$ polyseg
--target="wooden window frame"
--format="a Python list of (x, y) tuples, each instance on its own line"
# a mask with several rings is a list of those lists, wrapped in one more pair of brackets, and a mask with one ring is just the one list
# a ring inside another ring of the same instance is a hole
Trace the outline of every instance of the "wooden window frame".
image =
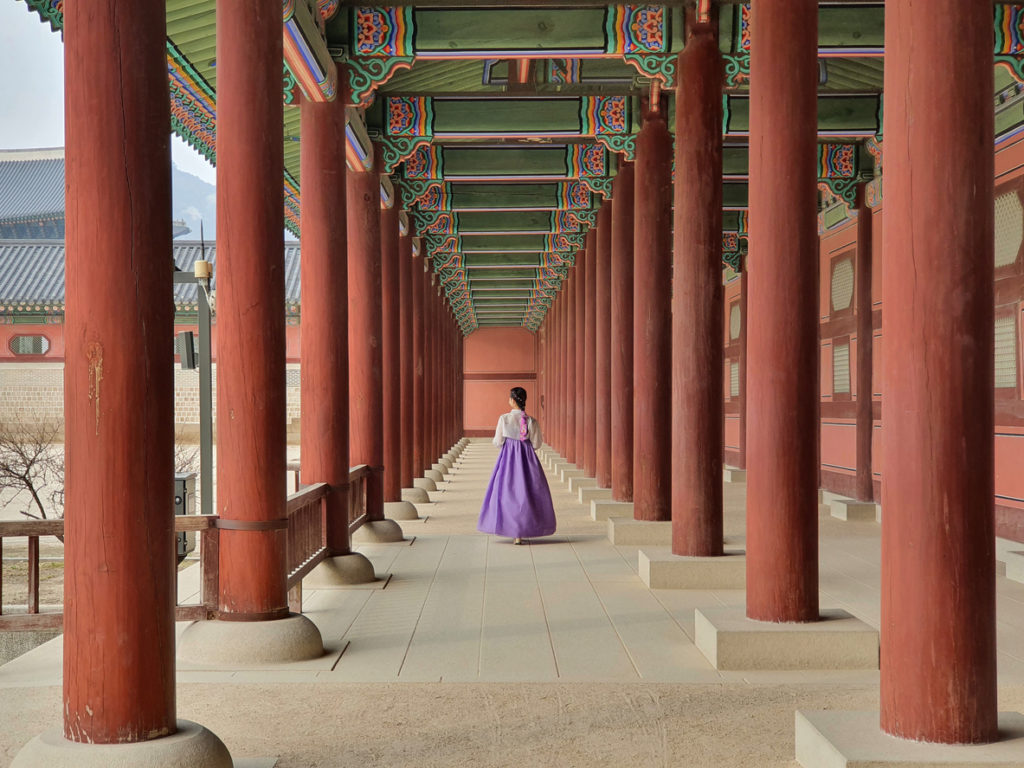
[[(37, 361), (47, 359), (53, 349), (53, 343), (49, 336), (43, 333), (14, 333), (8, 340), (8, 349), (14, 359), (21, 361)], [(26, 337), (39, 337), (45, 340), (46, 344), (46, 351), (40, 354), (25, 354), (16, 352), (14, 348), (14, 343), (17, 339)]]
[[(853, 372), (853, 351), (850, 339), (850, 335), (844, 335), (831, 338), (832, 362), (832, 402), (849, 402), (853, 400), (854, 381)], [(848, 365), (849, 381), (848, 392), (836, 392), (835, 351), (837, 347), (845, 344), (847, 346), (849, 359)]]
[(1009, 317), (1013, 319), (1012, 325), (1014, 333), (1015, 370), (1016, 369), (1015, 383), (1014, 387), (994, 387), (994, 399), (999, 400), (1013, 400), (1020, 399), (1021, 381), (1021, 365), (1020, 322), (1020, 304), (1017, 302), (1012, 304), (1004, 305), (996, 308), (994, 312), (993, 323), (1002, 318)]
[[(828, 295), (829, 319), (834, 320), (854, 316), (857, 300), (857, 257), (855, 247), (845, 250), (831, 258), (829, 263), (828, 284)], [(846, 309), (835, 309), (833, 305), (833, 276), (837, 263), (849, 259), (853, 272), (853, 287), (850, 304)]]
[[(1006, 278), (1018, 276), (1024, 274), (1024, 238), (1019, 248), (1016, 259), (1013, 263), (995, 268), (994, 273), (994, 279), (998, 281)], [(993, 207), (995, 204), (995, 200), (1004, 195), (1012, 192), (1017, 194), (1019, 200), (1024, 208), (1024, 195), (1022, 195), (1022, 183), (1024, 183), (1024, 176), (996, 186), (993, 198)], [(995, 255), (993, 250), (992, 258), (994, 262)]]

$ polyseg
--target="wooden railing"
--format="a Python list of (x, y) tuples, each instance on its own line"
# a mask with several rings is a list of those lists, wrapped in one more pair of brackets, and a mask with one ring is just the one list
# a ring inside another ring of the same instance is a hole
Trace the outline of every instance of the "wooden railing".
[[(289, 607), (293, 612), (301, 612), (302, 598), (301, 580), (329, 554), (326, 545), (326, 500), (332, 488), (324, 482), (300, 487), (296, 470), (296, 491), (287, 498), (286, 560)], [(59, 611), (40, 612), (40, 562), (39, 539), (45, 536), (64, 537), (64, 520), (0, 521), (0, 544), (4, 538), (28, 538), (28, 592), (25, 614), (3, 614), (0, 604), (0, 631), (59, 630), (63, 627), (63, 613)], [(176, 603), (175, 614), (176, 621), (206, 620), (216, 617), (219, 601), (219, 517), (215, 515), (174, 516), (174, 532), (195, 532), (199, 536), (200, 602), (187, 604)], [(366, 515), (366, 483), (373, 470), (368, 465), (351, 468), (349, 480), (348, 524), (350, 532), (362, 525)], [(0, 594), (2, 594), (2, 573), (0, 569)]]

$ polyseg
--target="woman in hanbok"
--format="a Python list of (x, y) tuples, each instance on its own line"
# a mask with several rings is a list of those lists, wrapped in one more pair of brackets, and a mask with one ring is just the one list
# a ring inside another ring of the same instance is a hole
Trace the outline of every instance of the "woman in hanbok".
[(513, 387), (510, 394), (511, 411), (499, 417), (493, 443), (501, 449), (485, 495), (477, 528), (481, 532), (513, 538), (515, 544), (521, 544), (523, 539), (552, 535), (557, 528), (551, 495), (544, 471), (536, 455), (536, 450), (543, 443), (538, 422), (526, 413), (527, 392), (522, 387)]

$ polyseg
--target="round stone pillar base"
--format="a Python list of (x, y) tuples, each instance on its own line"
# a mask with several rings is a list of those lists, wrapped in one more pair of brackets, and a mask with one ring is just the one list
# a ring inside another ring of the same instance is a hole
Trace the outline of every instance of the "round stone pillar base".
[(352, 545), (365, 544), (390, 543), (403, 541), (404, 537), (403, 532), (399, 524), (392, 520), (385, 519), (366, 522), (352, 533)]
[(179, 660), (201, 664), (234, 666), (252, 664), (275, 664), (304, 661), (316, 658), (325, 653), (320, 632), (312, 621), (300, 614), (291, 614), (284, 619), (261, 621), (238, 621), (212, 620), (195, 622), (185, 629), (178, 642), (177, 655)]
[(436, 482), (429, 477), (425, 476), (424, 477), (414, 478), (414, 484), (415, 488), (427, 491), (436, 491), (437, 489)]
[(452, 468), (454, 461), (446, 455), (440, 458), (435, 466), (440, 466), (445, 468), (442, 471), (446, 472)]
[(165, 737), (139, 742), (120, 744), (88, 744), (71, 741), (65, 738), (60, 727), (48, 730), (28, 742), (15, 757), (11, 768), (232, 768), (233, 761), (226, 747), (220, 739), (206, 728), (188, 720), (177, 720), (177, 733)]
[(415, 506), (409, 501), (403, 500), (398, 502), (385, 502), (384, 506), (385, 518), (392, 520), (418, 520), (419, 516)]
[(413, 488), (402, 488), (402, 500), (408, 502), (415, 504), (426, 503), (430, 503), (430, 499), (426, 489), (418, 487)]
[(435, 469), (429, 469), (424, 472), (424, 477), (431, 480), (436, 484), (437, 483), (443, 482), (444, 478), (443, 474), (439, 471)]
[(376, 575), (372, 563), (363, 555), (359, 553), (351, 553), (346, 555), (339, 555), (327, 558), (315, 567), (303, 580), (303, 587), (307, 589), (327, 589), (376, 582)]

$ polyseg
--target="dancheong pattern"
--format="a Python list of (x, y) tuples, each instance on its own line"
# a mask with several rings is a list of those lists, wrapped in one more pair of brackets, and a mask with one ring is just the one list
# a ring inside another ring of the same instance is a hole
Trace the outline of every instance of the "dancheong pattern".
[(581, 135), (592, 136), (629, 133), (629, 125), (626, 96), (610, 96), (608, 97), (585, 97), (581, 99), (580, 115), (581, 121)]
[(577, 59), (552, 59), (548, 61), (548, 83), (560, 85), (567, 84), (573, 84), (581, 82), (581, 60)]
[(430, 97), (388, 97), (388, 134), (392, 136), (432, 136), (433, 112)]
[(563, 209), (585, 209), (590, 207), (591, 201), (590, 191), (582, 184), (578, 182), (559, 183), (559, 207)]
[(360, 56), (381, 56), (392, 57), (413, 55), (413, 35), (412, 6), (387, 8), (356, 8), (354, 12), (357, 36), (355, 46), (355, 53)]
[(567, 173), (571, 178), (598, 177), (607, 175), (607, 160), (606, 151), (603, 146), (594, 144), (589, 145), (577, 144), (567, 146)]
[(1024, 5), (995, 5), (995, 12), (994, 26), (995, 34), (995, 54), (1009, 55), (1024, 53)]
[(663, 6), (626, 6), (609, 7), (606, 25), (606, 33), (608, 52), (617, 54), (636, 53), (662, 53), (667, 51), (667, 38), (665, 26), (666, 13)]
[(443, 177), (442, 168), (441, 149), (434, 145), (419, 145), (405, 161), (406, 178), (414, 180), (438, 180)]
[(857, 146), (852, 144), (821, 144), (819, 148), (819, 160), (818, 177), (822, 179), (844, 179), (853, 178), (857, 171)]

